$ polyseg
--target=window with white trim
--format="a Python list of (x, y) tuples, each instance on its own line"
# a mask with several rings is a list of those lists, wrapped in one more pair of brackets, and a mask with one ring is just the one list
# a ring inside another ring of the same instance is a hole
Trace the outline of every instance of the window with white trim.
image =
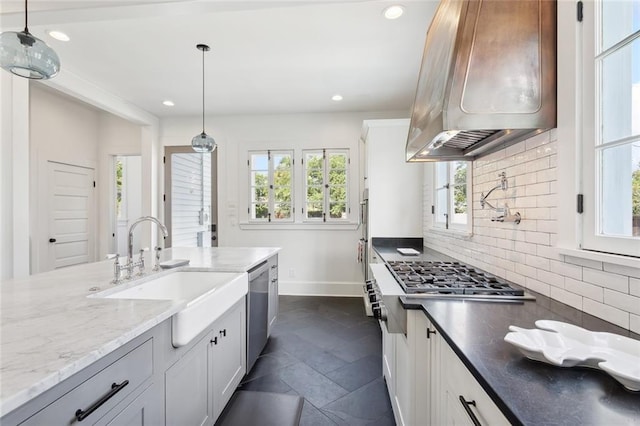
[(345, 149), (323, 149), (321, 150), (303, 150), (303, 159), (305, 186), (305, 201), (303, 209), (304, 220), (328, 222), (345, 221), (349, 219), (349, 201), (348, 197), (349, 181), (349, 151)]
[(248, 161), (250, 180), (250, 201), (248, 209), (249, 220), (253, 222), (292, 222), (294, 218), (293, 211), (294, 207), (293, 164), (293, 150), (274, 151), (268, 150), (266, 151), (250, 151)]
[(615, 1), (593, 0), (584, 3), (583, 42), (583, 90), (584, 108), (582, 121), (583, 131), (583, 150), (584, 214), (582, 248), (613, 253), (640, 256), (640, 1)]
[(471, 211), (468, 207), (468, 195), (470, 192), (470, 179), (468, 179), (469, 163), (462, 161), (453, 161), (451, 162), (438, 162), (434, 164), (434, 226), (447, 229), (468, 230), (471, 222)]

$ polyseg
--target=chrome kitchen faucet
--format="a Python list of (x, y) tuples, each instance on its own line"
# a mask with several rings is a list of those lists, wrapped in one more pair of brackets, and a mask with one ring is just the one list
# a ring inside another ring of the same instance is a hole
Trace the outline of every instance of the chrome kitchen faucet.
[[(160, 222), (157, 218), (150, 216), (145, 216), (137, 219), (130, 225), (128, 233), (128, 249), (126, 263), (123, 265), (119, 263), (119, 255), (115, 254), (114, 277), (113, 284), (119, 284), (121, 281), (121, 276), (122, 271), (126, 271), (125, 279), (129, 280), (129, 279), (133, 278), (133, 273), (136, 267), (138, 268), (138, 275), (143, 275), (145, 267), (144, 260), (144, 252), (148, 249), (141, 249), (140, 252), (138, 261), (134, 261), (133, 256), (133, 231), (138, 224), (145, 221), (150, 221), (156, 224), (165, 238), (168, 236), (168, 231), (165, 225)], [(156, 263), (159, 259), (159, 245), (156, 249)]]

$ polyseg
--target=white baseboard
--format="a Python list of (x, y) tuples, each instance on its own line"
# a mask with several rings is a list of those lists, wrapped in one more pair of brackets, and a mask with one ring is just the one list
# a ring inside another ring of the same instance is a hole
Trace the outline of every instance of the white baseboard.
[(329, 296), (352, 297), (362, 297), (362, 289), (363, 283), (355, 282), (307, 282), (285, 281), (280, 280), (278, 284), (280, 295), (294, 295), (317, 296)]

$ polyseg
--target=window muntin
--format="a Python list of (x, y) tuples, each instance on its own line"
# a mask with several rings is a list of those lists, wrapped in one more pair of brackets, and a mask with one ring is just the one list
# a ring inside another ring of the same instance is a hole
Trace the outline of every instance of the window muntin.
[(304, 219), (310, 221), (343, 221), (348, 219), (348, 177), (349, 159), (348, 150), (307, 150), (303, 151), (303, 158), (305, 181), (305, 192)]
[(447, 228), (451, 227), (458, 228), (467, 228), (470, 218), (468, 215), (468, 201), (467, 194), (469, 182), (467, 178), (468, 166), (469, 162), (457, 161), (451, 162), (439, 162), (435, 163), (435, 175), (434, 179), (435, 197), (435, 215), (434, 222), (436, 226)]
[(584, 144), (585, 219), (583, 226), (583, 248), (613, 253), (640, 256), (640, 2), (593, 1), (585, 3), (584, 89), (585, 111), (583, 121), (585, 139)]
[(250, 193), (249, 214), (249, 221), (293, 221), (293, 151), (251, 151), (249, 155)]

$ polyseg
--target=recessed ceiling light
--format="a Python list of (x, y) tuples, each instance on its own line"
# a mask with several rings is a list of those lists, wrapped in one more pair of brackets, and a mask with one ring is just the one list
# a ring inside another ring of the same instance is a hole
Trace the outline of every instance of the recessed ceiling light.
[(61, 41), (65, 42), (70, 40), (70, 37), (66, 34), (60, 31), (56, 30), (47, 30), (46, 33), (51, 37), (59, 41)]
[(404, 7), (400, 5), (391, 5), (383, 10), (383, 13), (384, 17), (391, 20), (396, 19), (403, 15), (404, 11)]
[(166, 106), (171, 107), (175, 105), (173, 101), (169, 100), (166, 100), (161, 103)]
[(344, 98), (341, 95), (337, 94), (331, 97), (333, 98), (330, 98), (334, 101), (340, 101)]

